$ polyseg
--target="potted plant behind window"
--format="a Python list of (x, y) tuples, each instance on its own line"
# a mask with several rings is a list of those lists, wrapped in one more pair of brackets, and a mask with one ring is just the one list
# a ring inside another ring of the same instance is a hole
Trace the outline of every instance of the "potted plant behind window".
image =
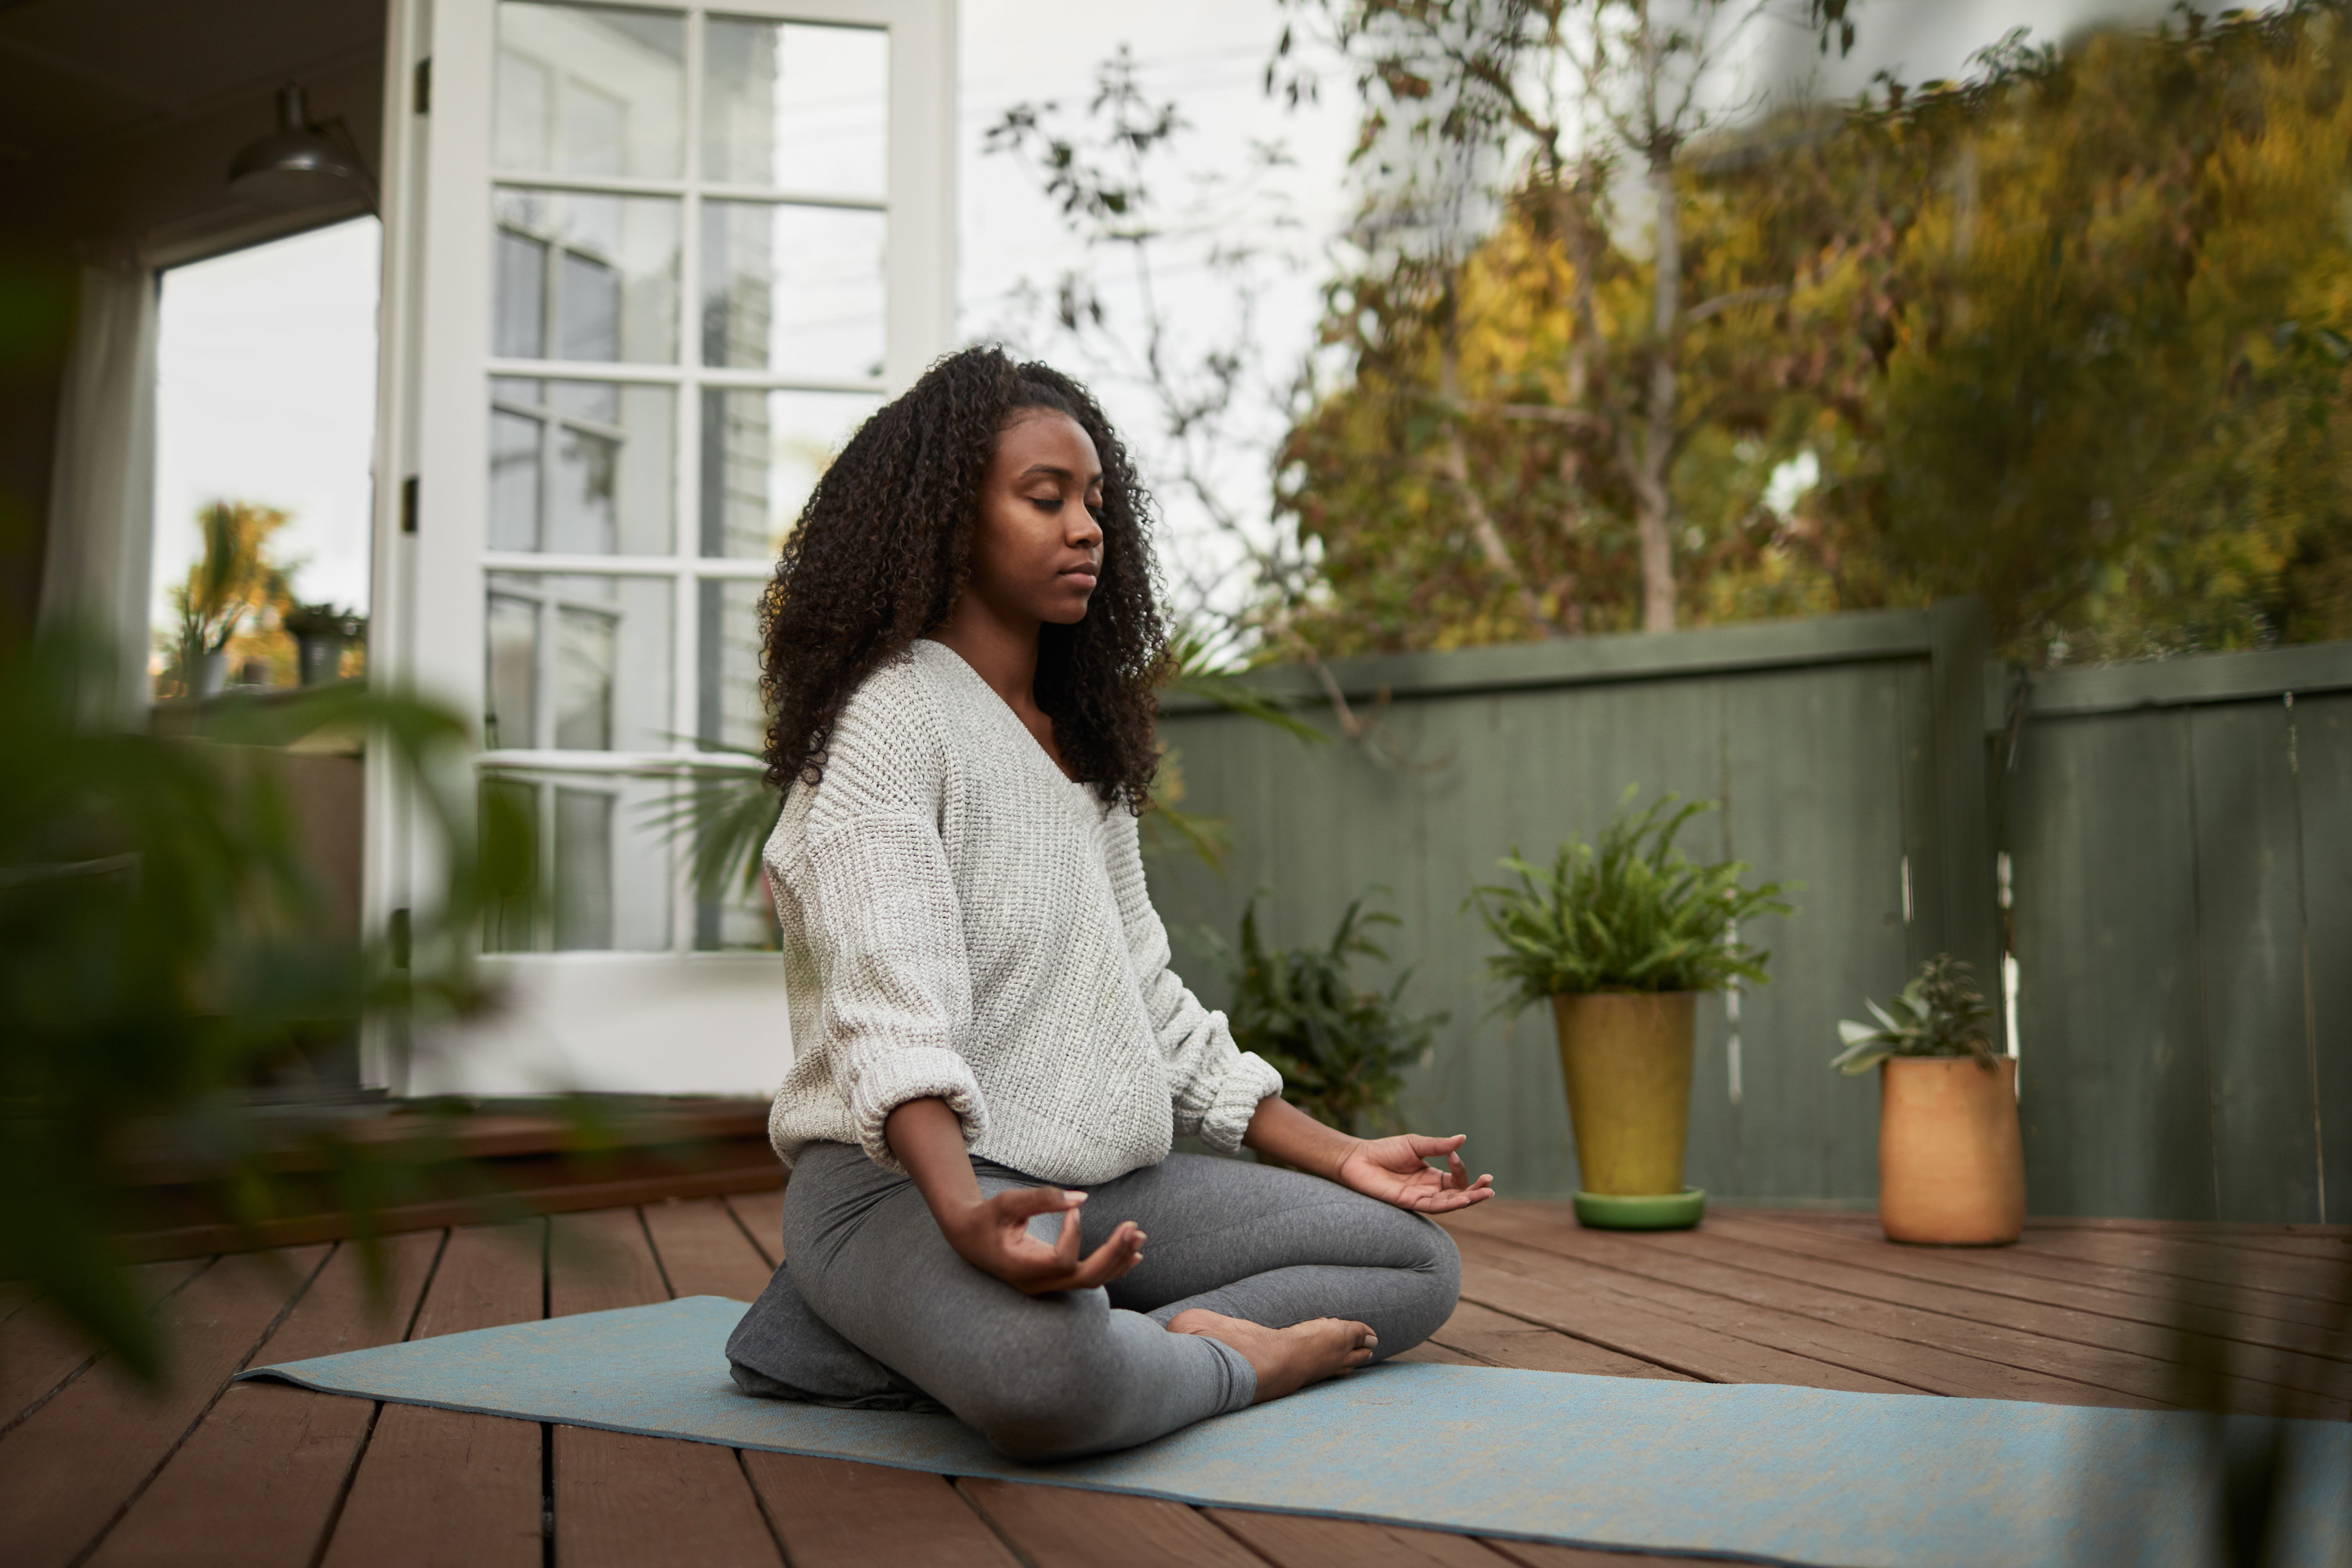
[(2011, 1244), (2021, 1236), (2026, 1205), (2013, 1058), (1992, 1051), (1988, 1026), (1992, 1013), (1973, 984), (1970, 965), (1940, 953), (1885, 1008), (1865, 1000), (1875, 1024), (1840, 1021), (1843, 1050), (1831, 1064), (1850, 1076), (1881, 1068), (1880, 1218), (1889, 1240), (1918, 1244), (1977, 1246)]
[(1514, 1013), (1548, 1001), (1553, 1013), (1580, 1169), (1574, 1212), (1585, 1226), (1625, 1229), (1685, 1228), (1702, 1218), (1706, 1194), (1684, 1185), (1697, 994), (1738, 983), (1763, 984), (1767, 952), (1738, 941), (1738, 922), (1756, 915), (1791, 913), (1779, 883), (1743, 884), (1750, 868), (1739, 861), (1696, 864), (1674, 845), (1683, 825), (1715, 804), (1694, 801), (1676, 809), (1671, 794), (1636, 812), (1631, 787), (1597, 847), (1576, 837), (1562, 844), (1549, 869), (1513, 857), (1499, 863), (1517, 877), (1517, 885), (1478, 886), (1469, 897), (1504, 951), (1488, 958), (1488, 973), (1512, 988), (1504, 1006)]

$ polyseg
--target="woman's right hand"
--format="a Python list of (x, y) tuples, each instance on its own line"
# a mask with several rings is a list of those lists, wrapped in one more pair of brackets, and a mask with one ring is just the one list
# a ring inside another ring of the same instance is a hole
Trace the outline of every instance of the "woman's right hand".
[[(1121, 1277), (1140, 1261), (1144, 1235), (1133, 1222), (1123, 1222), (1093, 1254), (1081, 1258), (1081, 1232), (1077, 1211), (1087, 1194), (1049, 1187), (1011, 1189), (959, 1207), (941, 1219), (942, 1234), (965, 1260), (1027, 1294), (1096, 1288)], [(1058, 1242), (1050, 1247), (1029, 1233), (1029, 1222), (1035, 1215), (1063, 1213)]]
[[(1095, 1288), (1119, 1278), (1140, 1261), (1144, 1234), (1131, 1222), (1123, 1222), (1094, 1253), (1082, 1258), (1077, 1210), (1087, 1194), (1051, 1187), (1016, 1188), (982, 1197), (964, 1143), (961, 1121), (942, 1100), (926, 1097), (898, 1105), (886, 1118), (884, 1137), (919, 1190), (947, 1241), (964, 1260), (1027, 1294)], [(1050, 1246), (1028, 1234), (1028, 1223), (1035, 1215), (1053, 1213), (1065, 1215), (1058, 1242)]]

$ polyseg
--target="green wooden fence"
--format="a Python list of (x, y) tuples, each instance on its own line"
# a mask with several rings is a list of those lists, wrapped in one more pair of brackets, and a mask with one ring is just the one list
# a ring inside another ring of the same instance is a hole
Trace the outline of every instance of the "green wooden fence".
[[(1502, 1018), (1479, 970), (1488, 940), (1462, 900), (1515, 847), (1538, 857), (1572, 831), (1597, 831), (1628, 785), (1724, 803), (1685, 834), (1693, 852), (1744, 858), (1762, 876), (1803, 884), (1795, 915), (1743, 933), (1772, 949), (1770, 985), (1701, 1005), (1690, 1179), (1727, 1199), (1860, 1206), (1875, 1200), (1875, 1083), (1831, 1074), (1835, 1021), (1899, 987), (1925, 956), (1949, 950), (1994, 981), (2002, 941), (1996, 866), (2004, 841), (2013, 856), (2031, 1178), (2036, 1211), (2313, 1219), (2322, 1101), (2348, 1089), (2343, 1049), (2298, 1100), (2269, 1066), (2285, 992), (2252, 977), (2199, 1016), (2265, 1043), (2179, 1065), (2186, 1047), (2145, 1038), (2145, 991), (2261, 950), (2274, 968), (2312, 952), (2318, 1044), (2296, 1015), (2295, 1064), (2326, 1057), (2326, 1022), (2345, 1031), (2343, 984), (2317, 979), (2352, 930), (2352, 894), (2342, 871), (2352, 750), (2342, 709), (2321, 742), (2311, 699), (2300, 709), (2302, 863), (2337, 871), (2296, 873), (2297, 914), (2284, 928), (2214, 925), (2256, 893), (2278, 904), (2275, 875), (2253, 876), (2243, 897), (2207, 871), (2186, 951), (2141, 937), (2173, 911), (2131, 880), (2157, 866), (2240, 865), (2226, 838), (2247, 814), (2212, 782), (2203, 789), (2211, 844), (2180, 835), (2135, 849), (2132, 825), (2159, 821), (2089, 792), (2135, 793), (2143, 768), (2097, 738), (2148, 716), (2109, 711), (2149, 698), (2097, 682), (2150, 671), (2066, 673), (2032, 683), (2021, 708), (1987, 652), (1980, 616), (1968, 605), (1342, 662), (1329, 671), (1370, 738), (1312, 748), (1265, 725), (1177, 700), (1162, 719), (1193, 809), (1227, 817), (1234, 841), (1223, 876), (1181, 856), (1160, 859), (1151, 877), (1188, 975), (1213, 1000), (1224, 993), (1197, 932), (1232, 933), (1251, 890), (1265, 887), (1268, 938), (1286, 946), (1324, 939), (1349, 899), (1376, 883), (1404, 924), (1390, 946), (1415, 972), (1408, 1004), (1452, 1015), (1427, 1065), (1412, 1074), (1402, 1108), (1418, 1129), (1470, 1133), (1470, 1156), (1509, 1193), (1558, 1196), (1573, 1189), (1575, 1167), (1548, 1015)], [(1251, 678), (1335, 735), (1339, 728), (1309, 672), (1281, 668)], [(2260, 1164), (2302, 1171), (2302, 1193), (2266, 1173), (2233, 1205), (2213, 1173), (2237, 1161), (2235, 1138), (2258, 1146)], [(2229, 1086), (2194, 1155), (2182, 1149), (2189, 1084), (2211, 1061)], [(2205, 699), (2187, 723), (2218, 722), (2246, 703), (2284, 710), (2274, 692)], [(2349, 649), (2259, 657), (2314, 660), (2352, 678)], [(2210, 659), (2159, 667), (2185, 692)], [(2323, 743), (2336, 805), (2312, 807)], [(2111, 869), (2094, 869), (2094, 846), (2116, 848)], [(2099, 819), (2095, 834), (2069, 826), (2066, 814)], [(2216, 737), (2216, 758), (2252, 753)], [(2352, 1167), (2352, 1126), (2336, 1142)], [(2267, 1131), (2300, 1113), (2300, 1131)]]
[(2006, 733), (1994, 742), (1995, 799), (2013, 865), (2014, 943), (2021, 969), (2018, 1026), (2030, 1198), (2037, 1212), (2255, 1221), (2352, 1221), (2352, 643), (2053, 673), (2034, 679), (2012, 760)]

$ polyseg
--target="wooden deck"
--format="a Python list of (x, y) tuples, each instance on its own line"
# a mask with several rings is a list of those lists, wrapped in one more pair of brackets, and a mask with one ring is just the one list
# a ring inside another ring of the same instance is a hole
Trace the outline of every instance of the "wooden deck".
[[(141, 1266), (181, 1358), (173, 1393), (150, 1397), (60, 1339), (11, 1297), (0, 1308), (0, 1510), (13, 1568), (154, 1563), (345, 1568), (374, 1563), (725, 1568), (729, 1565), (1208, 1565), (1212, 1568), (1583, 1568), (1686, 1560), (1638, 1557), (906, 1472), (227, 1383), (238, 1368), (536, 1318), (709, 1293), (750, 1299), (773, 1267), (780, 1195), (772, 1192), (561, 1215), (519, 1226), (417, 1232), (390, 1239), (388, 1307), (373, 1311), (358, 1250), (348, 1243)], [(2017, 1248), (1971, 1252), (1894, 1247), (1866, 1217), (1729, 1210), (1691, 1234), (1636, 1237), (1580, 1231), (1559, 1205), (1496, 1201), (1454, 1224), (1466, 1260), (1462, 1309), (1418, 1358), (1606, 1374), (2151, 1407), (2185, 1399), (2183, 1315), (2210, 1336), (2232, 1405), (2343, 1419), (2352, 1415), (2352, 1348), (2342, 1333), (2352, 1290), (2352, 1229), (2199, 1227), (2090, 1222), (2037, 1223)]]

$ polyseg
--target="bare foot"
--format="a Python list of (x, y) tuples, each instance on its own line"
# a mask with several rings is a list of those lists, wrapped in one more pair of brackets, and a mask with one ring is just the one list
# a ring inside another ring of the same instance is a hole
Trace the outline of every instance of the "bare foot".
[(1328, 1318), (1312, 1320), (1278, 1330), (1201, 1309), (1192, 1309), (1179, 1314), (1167, 1324), (1170, 1331), (1202, 1335), (1225, 1343), (1245, 1358), (1257, 1376), (1254, 1405), (1282, 1397), (1307, 1384), (1361, 1365), (1370, 1360), (1378, 1339), (1362, 1322)]

